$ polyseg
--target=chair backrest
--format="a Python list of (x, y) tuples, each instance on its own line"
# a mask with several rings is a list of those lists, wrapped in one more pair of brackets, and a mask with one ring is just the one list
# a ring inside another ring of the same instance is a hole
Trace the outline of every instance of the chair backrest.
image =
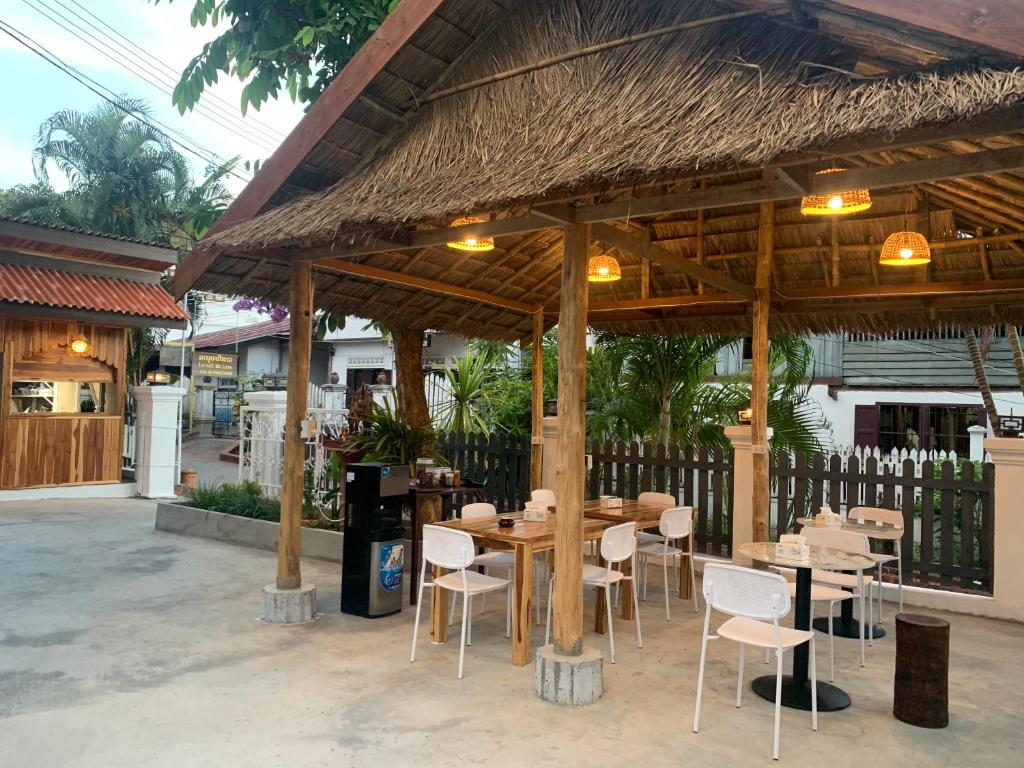
[(864, 507), (854, 507), (849, 510), (848, 517), (852, 519), (870, 522), (880, 522), (893, 525), (899, 527), (903, 527), (904, 521), (903, 512), (896, 510), (866, 506)]
[(849, 552), (864, 554), (870, 553), (870, 543), (867, 536), (861, 533), (854, 531), (826, 527), (804, 526), (801, 531), (809, 544)]
[(602, 535), (600, 549), (602, 558), (609, 564), (620, 562), (630, 558), (634, 554), (636, 547), (636, 522), (628, 522), (613, 526), (605, 530)]
[(496, 507), (492, 504), (484, 502), (465, 504), (461, 509), (461, 517), (463, 520), (476, 519), (491, 517), (496, 515)]
[(693, 513), (692, 507), (683, 506), (666, 509), (662, 512), (659, 525), (660, 533), (667, 539), (680, 539), (690, 535), (692, 529)]
[(709, 610), (714, 609), (734, 616), (775, 621), (789, 613), (792, 604), (786, 579), (779, 574), (722, 563), (707, 563), (704, 569), (702, 583), (703, 594)]
[(556, 507), (556, 496), (554, 491), (546, 489), (536, 489), (531, 492), (531, 500), (545, 505), (549, 507)]
[(638, 503), (642, 505), (666, 509), (677, 506), (677, 501), (671, 494), (650, 491), (639, 493)]
[(422, 535), (422, 547), (424, 560), (430, 564), (453, 570), (462, 570), (472, 564), (476, 554), (472, 537), (466, 532), (435, 525), (424, 525)]

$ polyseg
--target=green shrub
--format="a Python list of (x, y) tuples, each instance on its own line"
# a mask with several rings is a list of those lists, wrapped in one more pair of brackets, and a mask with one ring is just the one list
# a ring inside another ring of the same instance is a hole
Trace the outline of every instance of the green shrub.
[(201, 509), (255, 519), (280, 522), (280, 501), (264, 498), (260, 485), (252, 481), (238, 484), (202, 485), (189, 492), (188, 501), (191, 506)]

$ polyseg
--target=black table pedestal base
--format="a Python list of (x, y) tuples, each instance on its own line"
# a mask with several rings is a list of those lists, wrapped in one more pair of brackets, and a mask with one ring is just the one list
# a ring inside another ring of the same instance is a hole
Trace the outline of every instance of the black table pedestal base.
[[(791, 675), (784, 675), (782, 685), (782, 706), (807, 711), (811, 711), (811, 692), (809, 680), (801, 684), (795, 683)], [(819, 712), (837, 711), (849, 707), (851, 703), (849, 696), (841, 689), (827, 682), (817, 681), (817, 706)], [(771, 702), (775, 702), (776, 684), (776, 675), (766, 675), (755, 679), (752, 684), (754, 692)]]
[[(853, 618), (839, 617), (833, 617), (833, 633), (835, 637), (859, 639), (861, 635), (861, 626), (859, 621)], [(828, 634), (828, 617), (818, 617), (813, 620), (812, 625), (815, 630)], [(879, 626), (873, 626), (873, 639), (879, 639), (885, 637), (886, 631)], [(871, 635), (865, 630), (865, 639), (871, 639)]]

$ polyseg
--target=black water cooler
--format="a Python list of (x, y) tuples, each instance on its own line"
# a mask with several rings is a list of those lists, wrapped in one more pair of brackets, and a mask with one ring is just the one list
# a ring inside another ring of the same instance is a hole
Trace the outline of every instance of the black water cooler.
[(357, 463), (347, 465), (346, 503), (343, 548), (341, 598), (341, 612), (371, 618), (384, 616), (399, 612), (402, 607), (402, 588), (404, 557), (404, 531), (402, 525), (402, 509), (409, 490), (410, 471), (407, 465), (390, 465), (378, 463)]

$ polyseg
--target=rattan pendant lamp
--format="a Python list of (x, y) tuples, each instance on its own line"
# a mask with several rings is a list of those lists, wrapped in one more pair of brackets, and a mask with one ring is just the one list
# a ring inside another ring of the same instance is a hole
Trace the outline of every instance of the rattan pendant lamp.
[(907, 229), (890, 234), (883, 244), (879, 259), (879, 264), (889, 266), (917, 266), (931, 263), (931, 251), (926, 237), (921, 233), (911, 230), (909, 226), (909, 212), (906, 208), (904, 213)]
[(590, 258), (588, 262), (588, 273), (587, 278), (589, 282), (601, 283), (618, 281), (622, 278), (621, 268), (617, 260), (613, 257), (607, 254), (602, 254)]
[[(869, 190), (864, 188), (824, 194), (810, 194), (803, 197), (801, 203), (801, 213), (810, 216), (841, 215), (856, 213), (868, 210), (872, 204)], [(822, 176), (845, 173), (847, 169), (839, 167), (833, 167), (817, 171), (815, 176)]]
[[(478, 236), (468, 235), (460, 241), (451, 241), (446, 243), (448, 247), (457, 250), (471, 252), (485, 252), (493, 250), (495, 246), (493, 237), (487, 236)], [(478, 216), (467, 216), (455, 219), (451, 224), (452, 227), (457, 227), (475, 224), (482, 224), (486, 222), (485, 218)]]

